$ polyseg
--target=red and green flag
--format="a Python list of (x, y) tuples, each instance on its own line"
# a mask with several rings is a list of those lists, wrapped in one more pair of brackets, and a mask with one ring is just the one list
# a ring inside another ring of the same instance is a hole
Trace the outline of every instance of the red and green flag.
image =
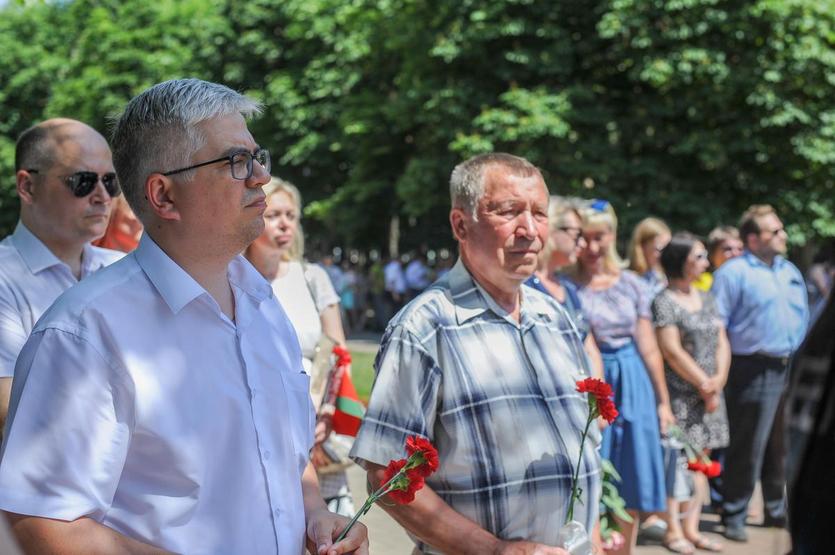
[(344, 372), (335, 402), (335, 412), (333, 416), (333, 429), (335, 433), (352, 436), (356, 436), (365, 412), (365, 408), (359, 399), (354, 386), (351, 380), (350, 374)]

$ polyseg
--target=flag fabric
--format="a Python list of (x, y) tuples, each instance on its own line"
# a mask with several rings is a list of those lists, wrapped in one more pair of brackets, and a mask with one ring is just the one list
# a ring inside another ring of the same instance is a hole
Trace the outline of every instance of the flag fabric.
[(356, 436), (359, 430), (360, 425), (365, 412), (365, 408), (359, 399), (349, 373), (343, 371), (341, 381), (335, 403), (335, 412), (333, 416), (333, 430), (335, 433), (352, 436)]

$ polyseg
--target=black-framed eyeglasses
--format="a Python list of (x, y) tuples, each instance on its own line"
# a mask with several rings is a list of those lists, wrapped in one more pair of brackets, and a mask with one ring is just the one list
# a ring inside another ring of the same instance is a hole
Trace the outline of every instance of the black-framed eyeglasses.
[(166, 172), (162, 172), (162, 175), (169, 176), (220, 162), (229, 162), (231, 172), (233, 179), (244, 180), (248, 179), (252, 176), (254, 166), (253, 161), (257, 161), (268, 174), (271, 168), (271, 161), (269, 151), (263, 148), (258, 148), (254, 152), (242, 151), (233, 154), (179, 169)]
[[(117, 177), (114, 172), (109, 172), (101, 175), (91, 171), (79, 171), (72, 174), (59, 176), (70, 189), (75, 197), (82, 198), (92, 193), (96, 186), (100, 179), (110, 197), (115, 197), (119, 195), (121, 191)], [(39, 169), (26, 169), (27, 173), (40, 174)]]
[(582, 238), (582, 229), (579, 227), (561, 226), (556, 228), (556, 229), (565, 233), (575, 241), (575, 245), (579, 243)]

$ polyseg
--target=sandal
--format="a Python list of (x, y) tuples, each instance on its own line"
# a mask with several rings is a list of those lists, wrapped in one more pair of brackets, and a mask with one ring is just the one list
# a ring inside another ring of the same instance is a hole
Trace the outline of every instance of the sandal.
[(686, 555), (691, 555), (694, 553), (695, 549), (694, 545), (684, 537), (679, 537), (672, 540), (663, 542), (662, 545), (668, 550), (675, 553)]
[(721, 543), (708, 537), (699, 535), (696, 539), (692, 541), (693, 546), (698, 549), (711, 552), (718, 553), (723, 551), (723, 547)]

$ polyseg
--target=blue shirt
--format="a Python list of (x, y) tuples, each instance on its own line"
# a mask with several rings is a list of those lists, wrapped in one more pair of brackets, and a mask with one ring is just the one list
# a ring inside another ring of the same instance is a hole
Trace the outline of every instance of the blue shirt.
[(743, 255), (728, 261), (714, 274), (714, 282), (711, 290), (716, 300), (719, 313), (725, 324), (733, 355), (747, 355), (756, 353), (774, 356), (788, 356), (797, 349), (805, 336), (809, 315), (805, 285), (802, 276), (797, 268), (783, 257), (775, 257), (773, 265), (769, 266), (747, 250)]

